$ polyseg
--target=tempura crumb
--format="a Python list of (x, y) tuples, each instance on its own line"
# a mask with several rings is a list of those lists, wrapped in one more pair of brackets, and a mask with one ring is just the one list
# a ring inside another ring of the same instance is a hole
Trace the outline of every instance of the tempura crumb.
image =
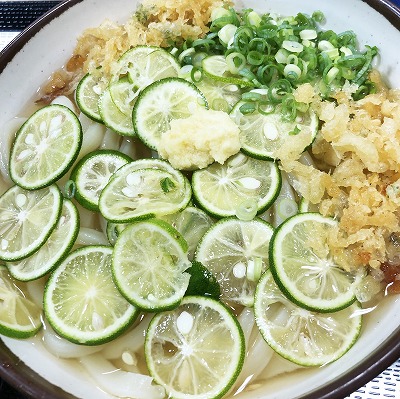
[(336, 102), (319, 100), (312, 103), (323, 125), (311, 150), (318, 167), (304, 165), (298, 160), (292, 161), (282, 160), (282, 167), (296, 176), (298, 189), (305, 198), (319, 206), (319, 210), (323, 215), (336, 217), (340, 222), (330, 243), (331, 249), (339, 263), (348, 270), (363, 266), (377, 268), (388, 260), (387, 245), (391, 234), (400, 232), (400, 194), (399, 190), (400, 174), (400, 102), (398, 92), (389, 90), (383, 85), (378, 74), (374, 70), (373, 77), (377, 80), (379, 91), (358, 101), (352, 100), (351, 95), (343, 91), (337, 93)]

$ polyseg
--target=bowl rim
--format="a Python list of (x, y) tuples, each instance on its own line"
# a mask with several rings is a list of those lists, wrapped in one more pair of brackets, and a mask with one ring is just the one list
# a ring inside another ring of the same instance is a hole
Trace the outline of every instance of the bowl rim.
[[(343, 398), (352, 393), (376, 377), (400, 358), (400, 325), (390, 336), (390, 337), (365, 359), (347, 372), (328, 384), (298, 398), (299, 399), (334, 399)], [(28, 397), (47, 399), (75, 399), (75, 397), (49, 382), (20, 361), (4, 344), (0, 341), (0, 378)], [(31, 24), (14, 38), (0, 53), (0, 74), (27, 42), (47, 24), (70, 8), (85, 0), (63, 0)], [(400, 7), (389, 0), (361, 0), (370, 6), (386, 18), (400, 32)]]

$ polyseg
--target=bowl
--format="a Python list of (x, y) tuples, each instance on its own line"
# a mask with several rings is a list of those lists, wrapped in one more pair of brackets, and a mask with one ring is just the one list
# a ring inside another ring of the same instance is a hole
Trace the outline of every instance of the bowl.
[[(122, 23), (136, 8), (138, 0), (81, 0), (66, 0), (30, 26), (11, 43), (0, 55), (0, 89), (2, 101), (0, 120), (0, 127), (26, 108), (40, 85), (47, 80), (51, 73), (65, 64), (72, 52), (77, 38), (85, 28), (97, 26), (106, 18)], [(324, 367), (281, 376), (274, 379), (269, 383), (250, 392), (242, 392), (238, 397), (249, 399), (263, 398), (268, 399), (324, 399), (343, 398), (371, 380), (400, 357), (400, 297), (393, 296), (384, 299), (375, 311), (366, 316), (361, 335), (352, 349), (336, 362)], [(248, 7), (265, 12), (274, 12), (284, 15), (293, 15), (299, 11), (311, 14), (315, 10), (322, 10), (327, 18), (324, 28), (338, 31), (354, 30), (360, 42), (375, 45), (380, 49), (380, 56), (376, 63), (388, 85), (400, 88), (400, 65), (398, 53), (398, 43), (400, 39), (400, 10), (387, 0), (337, 0), (333, 2), (326, 0), (305, 0), (301, 2), (282, 0), (238, 0), (235, 4), (239, 7)], [(110, 398), (106, 393), (100, 390), (69, 361), (61, 360), (43, 351), (39, 340), (20, 341), (2, 337), (0, 348), (0, 376), (26, 395), (41, 399)]]

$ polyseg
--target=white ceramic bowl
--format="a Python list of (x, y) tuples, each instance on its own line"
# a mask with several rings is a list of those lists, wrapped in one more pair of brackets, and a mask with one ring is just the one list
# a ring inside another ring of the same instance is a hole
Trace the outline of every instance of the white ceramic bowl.
[[(122, 22), (133, 12), (138, 0), (67, 0), (30, 27), (0, 54), (0, 92), (1, 98), (0, 127), (24, 108), (38, 88), (52, 73), (66, 62), (71, 54), (77, 37), (86, 27), (97, 26), (106, 18)], [(380, 304), (378, 309), (365, 318), (362, 335), (352, 349), (340, 359), (329, 366), (281, 377), (258, 389), (238, 396), (242, 398), (287, 399), (300, 398), (304, 399), (343, 398), (373, 378), (400, 357), (400, 298), (393, 297)], [(389, 85), (400, 88), (400, 60), (399, 56), (400, 28), (400, 10), (386, 0), (304, 0), (300, 2), (293, 0), (245, 0), (235, 2), (238, 7), (250, 7), (263, 12), (275, 12), (286, 15), (293, 15), (298, 12), (311, 13), (316, 10), (322, 10), (328, 19), (324, 28), (338, 31), (355, 30), (361, 44), (375, 45), (381, 50), (377, 65)], [(41, 350), (39, 342), (16, 341), (4, 338), (0, 348), (0, 375), (9, 382), (33, 397), (48, 398), (110, 398), (98, 390), (75, 368), (63, 361), (58, 360)]]

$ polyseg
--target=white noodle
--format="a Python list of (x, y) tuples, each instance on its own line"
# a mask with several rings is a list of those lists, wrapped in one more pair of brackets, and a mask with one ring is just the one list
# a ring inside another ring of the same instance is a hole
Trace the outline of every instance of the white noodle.
[(78, 345), (71, 342), (59, 336), (51, 327), (47, 322), (43, 322), (43, 343), (47, 350), (51, 353), (57, 357), (62, 358), (76, 358), (89, 355), (98, 352), (102, 349), (102, 345), (96, 346), (92, 346)]
[(104, 234), (104, 233), (94, 229), (93, 228), (81, 227), (75, 244), (80, 245), (109, 245), (108, 239), (107, 238)]
[(244, 390), (249, 384), (254, 382), (256, 379), (268, 365), (275, 352), (265, 341), (262, 336), (258, 333), (256, 338), (248, 349), (245, 360), (243, 368), (235, 384), (235, 390), (236, 394)]
[(305, 368), (303, 367), (283, 358), (279, 354), (274, 353), (272, 357), (268, 366), (263, 371), (259, 376), (261, 380), (261, 378), (266, 380), (274, 377), (281, 374), (290, 372), (298, 369)]
[(103, 125), (93, 122), (83, 133), (83, 137), (82, 146), (78, 158), (79, 159), (88, 153), (93, 151), (99, 148), (102, 144), (106, 129)]
[(121, 136), (116, 133), (110, 129), (107, 128), (104, 135), (103, 140), (100, 146), (101, 149), (105, 149), (118, 150), (120, 146), (121, 140)]
[(108, 223), (106, 219), (104, 217), (100, 216), (99, 219), (99, 223), (101, 230), (104, 234), (106, 237), (107, 235), (107, 227)]
[(248, 307), (245, 307), (238, 317), (238, 320), (242, 328), (244, 334), (246, 347), (247, 349), (249, 342), (250, 338), (254, 325), (255, 321), (253, 309)]
[(133, 159), (137, 159), (139, 158), (137, 152), (137, 143), (136, 143), (134, 138), (128, 137), (124, 137), (121, 143), (119, 150), (120, 151), (128, 156)]
[(77, 109), (75, 105), (68, 97), (64, 96), (57, 96), (51, 103), (51, 104), (55, 104), (62, 105), (68, 108), (76, 114), (77, 114)]
[(11, 148), (12, 143), (14, 139), (16, 132), (27, 119), (28, 118), (24, 118), (18, 117), (12, 119), (5, 124), (0, 130), (0, 170), (2, 177), (6, 183), (12, 183), (12, 182), (9, 176), (9, 171), (8, 167), (9, 163), (9, 156)]
[(42, 278), (27, 282), (27, 288), (30, 298), (36, 305), (41, 307), (42, 309), (43, 307), (43, 297), (44, 287), (47, 280), (48, 276), (47, 276), (42, 277)]
[(10, 186), (10, 182), (6, 182), (3, 178), (2, 174), (0, 174), (0, 195), (1, 195), (7, 191)]
[(143, 347), (144, 343), (145, 335), (147, 328), (153, 316), (154, 315), (148, 314), (141, 321), (136, 327), (114, 340), (110, 343), (105, 345), (102, 351), (102, 355), (107, 359), (116, 359), (120, 358), (125, 351), (136, 352)]
[[(315, 167), (315, 164), (310, 154), (306, 151), (301, 154), (301, 155), (299, 159), (299, 162), (305, 165)], [(294, 190), (301, 196), (300, 190), (299, 188), (299, 184), (296, 178), (295, 173), (291, 172), (292, 173), (287, 173), (287, 178), (289, 181)]]
[(94, 226), (96, 226), (98, 220), (98, 216), (96, 213), (89, 210), (85, 208), (76, 202), (73, 203), (77, 206), (77, 207), (80, 217), (80, 227), (83, 228), (94, 228)]
[(80, 113), (78, 118), (81, 124), (83, 132), (84, 131), (86, 131), (89, 127), (90, 126), (95, 122), (84, 114), (85, 113)]
[(112, 395), (123, 398), (148, 399), (160, 399), (165, 397), (165, 390), (160, 386), (152, 384), (153, 379), (146, 375), (119, 370), (111, 363), (98, 354), (93, 354), (79, 359), (81, 363), (90, 375), (101, 388)]

